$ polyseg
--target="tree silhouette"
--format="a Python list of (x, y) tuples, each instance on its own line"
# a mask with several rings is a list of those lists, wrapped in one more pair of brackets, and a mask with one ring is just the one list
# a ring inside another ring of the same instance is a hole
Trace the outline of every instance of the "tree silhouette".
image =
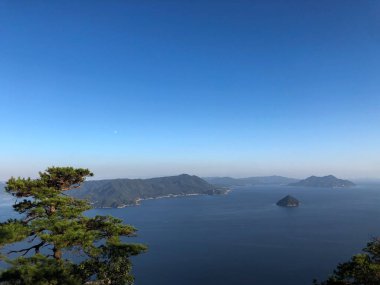
[(333, 274), (326, 281), (319, 283), (315, 280), (314, 284), (318, 285), (380, 285), (380, 239), (375, 239), (368, 243), (363, 253), (355, 255), (347, 262), (339, 264)]

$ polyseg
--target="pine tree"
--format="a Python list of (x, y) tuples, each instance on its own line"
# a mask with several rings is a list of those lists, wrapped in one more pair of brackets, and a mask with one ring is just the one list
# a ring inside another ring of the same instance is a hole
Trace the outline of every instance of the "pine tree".
[[(79, 188), (86, 178), (94, 175), (87, 169), (75, 169), (71, 167), (50, 167), (44, 172), (39, 172), (39, 179), (10, 178), (6, 185), (6, 190), (18, 199), (13, 206), (14, 210), (20, 214), (21, 219), (11, 219), (0, 224), (0, 246), (2, 254), (0, 258), (10, 266), (0, 274), (0, 284), (97, 284), (133, 284), (130, 257), (146, 250), (146, 246), (123, 242), (120, 238), (135, 236), (136, 229), (111, 216), (102, 216), (88, 217), (83, 214), (92, 207), (87, 201), (76, 199), (68, 195), (66, 191)], [(5, 247), (18, 242), (27, 246), (15, 249), (5, 251)]]

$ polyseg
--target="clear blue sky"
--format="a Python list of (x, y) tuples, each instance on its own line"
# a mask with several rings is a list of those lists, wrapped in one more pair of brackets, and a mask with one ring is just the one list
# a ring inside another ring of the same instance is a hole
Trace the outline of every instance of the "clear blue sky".
[(95, 172), (96, 178), (113, 177), (146, 177), (187, 173), (205, 176), (217, 175), (246, 176), (277, 174), (298, 177), (313, 175), (334, 174), (344, 177), (380, 177), (380, 1), (372, 0), (226, 1), (222, 0), (160, 1), (130, 0), (114, 1), (27, 1), (1, 0), (0, 5), (0, 181), (12, 175), (32, 175), (50, 165), (70, 165), (88, 167)]

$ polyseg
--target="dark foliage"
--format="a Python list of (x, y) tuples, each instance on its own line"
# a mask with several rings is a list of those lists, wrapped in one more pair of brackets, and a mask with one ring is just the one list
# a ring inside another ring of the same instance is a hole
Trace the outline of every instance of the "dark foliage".
[(338, 265), (332, 276), (327, 280), (323, 282), (319, 283), (315, 281), (314, 284), (317, 285), (380, 285), (380, 239), (375, 239), (366, 245), (368, 246), (363, 250), (364, 252), (356, 255), (352, 257), (350, 261), (343, 263)]

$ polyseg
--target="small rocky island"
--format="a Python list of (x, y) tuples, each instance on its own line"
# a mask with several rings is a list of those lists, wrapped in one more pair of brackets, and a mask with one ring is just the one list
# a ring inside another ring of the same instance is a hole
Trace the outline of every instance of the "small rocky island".
[(295, 198), (289, 195), (287, 195), (287, 196), (283, 198), (277, 202), (277, 205), (283, 207), (298, 207), (299, 205), (299, 201)]

